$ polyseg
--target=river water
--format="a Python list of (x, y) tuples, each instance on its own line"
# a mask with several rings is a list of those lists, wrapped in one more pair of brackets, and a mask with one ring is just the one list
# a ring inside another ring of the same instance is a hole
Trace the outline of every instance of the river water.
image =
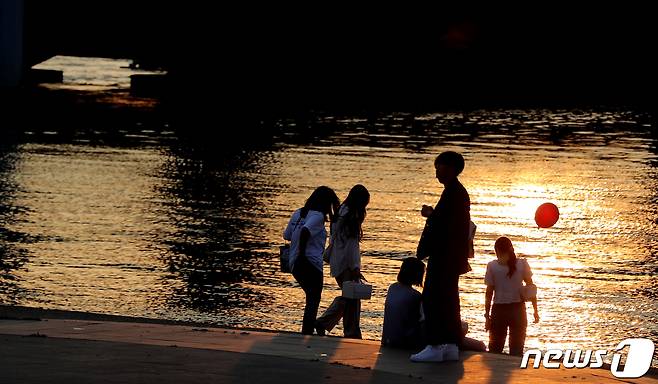
[[(353, 184), (362, 183), (372, 192), (362, 242), (364, 274), (374, 286), (373, 298), (362, 303), (362, 330), (365, 338), (380, 338), (386, 289), (394, 281), (402, 258), (413, 255), (424, 221), (418, 212), (422, 204), (434, 205), (443, 189), (434, 177), (433, 158), (444, 149), (460, 151), (467, 165), (460, 179), (470, 194), (472, 220), (478, 225), (472, 269), (460, 280), (462, 318), (470, 324), (470, 336), (487, 342), (484, 326), (484, 273), (487, 262), (495, 258), (492, 245), (499, 235), (511, 237), (519, 256), (527, 258), (538, 286), (541, 323), (528, 325), (527, 348), (613, 349), (619, 341), (631, 337), (647, 337), (658, 342), (658, 140), (649, 115), (628, 110), (598, 110), (487, 110), (426, 114), (373, 114), (366, 116), (340, 116), (317, 113), (303, 120), (282, 119), (267, 123), (274, 137), (268, 145), (237, 151), (218, 150), (220, 143), (191, 144), (167, 127), (143, 129), (133, 126), (117, 132), (90, 129), (65, 135), (54, 127), (38, 127), (0, 145), (0, 303), (70, 310), (208, 322), (224, 326), (299, 331), (304, 303), (303, 294), (291, 275), (279, 272), (277, 256), (282, 232), (292, 211), (300, 206), (317, 185), (331, 185), (343, 199)], [(554, 227), (540, 230), (534, 223), (534, 209), (543, 202), (555, 202), (562, 216)], [(321, 310), (326, 308), (338, 291), (326, 268)]]

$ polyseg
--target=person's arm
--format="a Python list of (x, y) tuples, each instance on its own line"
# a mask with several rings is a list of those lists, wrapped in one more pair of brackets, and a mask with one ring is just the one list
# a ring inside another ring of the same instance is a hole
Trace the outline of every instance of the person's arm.
[(286, 240), (290, 241), (292, 238), (293, 233), (296, 226), (295, 224), (299, 221), (299, 219), (295, 220), (295, 216), (293, 213), (293, 215), (290, 219), (284, 231), (283, 236), (284, 240)]
[[(435, 235), (433, 225), (434, 216), (436, 216), (439, 212), (431, 206), (424, 204), (421, 209), (421, 216), (425, 217), (426, 221), (417, 247), (416, 256), (418, 259), (423, 260), (429, 256), (429, 248), (432, 248), (431, 244), (434, 239)], [(438, 203), (437, 206), (438, 209)]]
[(290, 223), (289, 223), (283, 233), (283, 239), (289, 241), (291, 241), (292, 237), (292, 229)]
[(305, 257), (306, 246), (310, 237), (310, 232), (308, 228), (304, 226), (301, 230), (299, 241), (298, 257)]
[(429, 219), (427, 219), (419, 240), (417, 247), (416, 253), (416, 257), (421, 260), (422, 260), (428, 256), (426, 250), (426, 241), (427, 233), (429, 230), (429, 222), (428, 224)]
[[(434, 218), (430, 216), (437, 214), (433, 208), (427, 217), (422, 212), (421, 214), (427, 218), (417, 247), (416, 256), (418, 259), (423, 260), (429, 256), (429, 248), (431, 248), (431, 243), (436, 240), (434, 239), (435, 235), (433, 226), (433, 222)], [(428, 205), (423, 207), (429, 207)]]
[[(533, 306), (534, 314), (534, 323), (538, 323), (539, 321), (539, 316), (538, 311), (537, 300), (536, 296), (531, 299), (531, 301)], [(531, 277), (528, 277), (524, 278), (526, 285), (534, 284)]]
[(485, 330), (489, 331), (490, 327), (490, 321), (491, 305), (494, 292), (495, 283), (495, 279), (494, 274), (492, 267), (492, 262), (488, 263), (486, 268), (484, 282), (486, 286), (485, 299), (485, 313), (484, 315), (486, 320), (485, 323)]
[[(339, 216), (336, 222), (332, 227), (332, 230), (335, 231), (336, 237), (336, 241), (342, 246), (343, 252), (343, 262), (348, 271), (348, 272), (344, 278), (345, 280), (358, 282), (360, 280), (367, 281), (361, 272), (361, 259), (359, 238), (358, 235), (349, 236), (345, 228), (346, 222), (343, 216)], [(341, 214), (346, 215), (348, 210), (344, 206), (341, 210)]]
[[(538, 323), (539, 321), (539, 316), (538, 311), (537, 300), (536, 296), (531, 299), (531, 301), (533, 306), (534, 314), (534, 323)], [(526, 285), (534, 285), (531, 275), (531, 272), (528, 272), (526, 276), (524, 278)], [(530, 271), (529, 266), (527, 266), (527, 271)]]
[(490, 328), (490, 316), (491, 304), (493, 296), (494, 291), (494, 287), (488, 285), (486, 289), (485, 296), (485, 329), (487, 332)]
[(477, 228), (477, 226), (469, 219), (469, 251), (468, 258), (474, 258), (474, 238)]
[(540, 318), (539, 317), (537, 303), (537, 298), (535, 297), (532, 300), (531, 299), (532, 303), (534, 311), (534, 323), (538, 323)]

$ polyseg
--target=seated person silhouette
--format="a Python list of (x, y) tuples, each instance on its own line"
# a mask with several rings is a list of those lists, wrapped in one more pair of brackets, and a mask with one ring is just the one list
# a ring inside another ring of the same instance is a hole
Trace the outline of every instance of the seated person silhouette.
[[(420, 292), (413, 288), (414, 284), (421, 287), (425, 270), (425, 264), (415, 256), (404, 259), (399, 271), (396, 282), (389, 287), (386, 298), (382, 339), (382, 345), (397, 348), (416, 350), (422, 349), (426, 343), (424, 335), (424, 319), (421, 302), (422, 297)], [(460, 347), (465, 350), (486, 351), (486, 345), (482, 342), (465, 336)], [(468, 330), (468, 325), (462, 321), (462, 329), (464, 336)]]

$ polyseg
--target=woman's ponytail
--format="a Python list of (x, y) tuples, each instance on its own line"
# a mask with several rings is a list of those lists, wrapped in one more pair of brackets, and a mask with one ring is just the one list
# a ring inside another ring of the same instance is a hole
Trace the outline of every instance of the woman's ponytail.
[(517, 258), (513, 248), (512, 241), (508, 238), (503, 236), (498, 238), (495, 243), (495, 248), (496, 252), (506, 252), (508, 255), (507, 265), (508, 267), (508, 272), (507, 274), (510, 279), (516, 270), (516, 262)]

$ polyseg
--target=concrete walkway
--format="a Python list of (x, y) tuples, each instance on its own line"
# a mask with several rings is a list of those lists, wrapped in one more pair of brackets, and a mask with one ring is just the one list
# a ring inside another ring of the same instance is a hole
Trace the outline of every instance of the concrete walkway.
[(646, 376), (637, 380), (618, 380), (606, 369), (519, 369), (519, 358), (486, 353), (463, 352), (461, 361), (441, 363), (410, 363), (408, 352), (381, 347), (376, 341), (350, 340), (334, 337), (305, 336), (287, 333), (277, 333), (161, 324), (59, 319), (25, 320), (3, 319), (0, 323), (0, 373), (3, 383), (193, 383), (322, 383), (418, 383), (422, 382), (497, 383), (619, 383), (623, 382), (658, 383), (658, 379)]

